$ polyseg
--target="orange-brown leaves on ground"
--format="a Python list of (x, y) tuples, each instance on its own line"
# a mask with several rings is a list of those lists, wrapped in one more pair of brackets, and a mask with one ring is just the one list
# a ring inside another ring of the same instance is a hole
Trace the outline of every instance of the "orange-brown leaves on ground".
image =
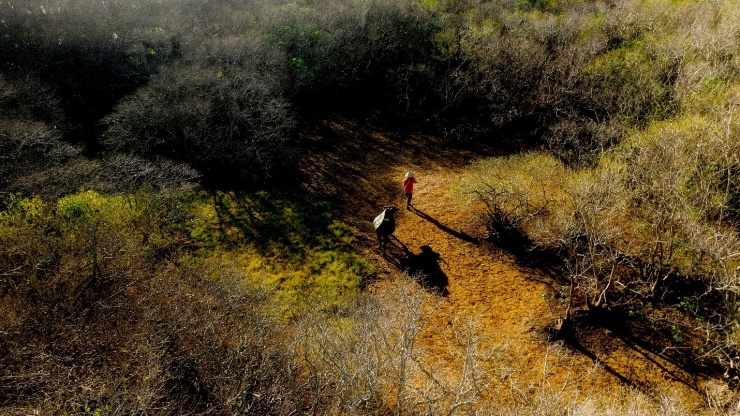
[[(373, 260), (381, 275), (369, 290), (378, 290), (397, 283), (399, 274), (405, 273), (431, 295), (434, 310), (417, 338), (425, 358), (437, 368), (463, 370), (468, 364), (461, 348), (461, 332), (469, 331), (467, 340), (475, 339), (480, 374), (492, 376), (474, 399), (500, 409), (522, 407), (540, 393), (552, 398), (557, 391), (560, 405), (568, 404), (573, 397), (604, 397), (603, 404), (630, 389), (657, 397), (666, 392), (688, 411), (698, 411), (705, 406), (703, 396), (706, 379), (686, 371), (679, 362), (674, 362), (636, 340), (608, 330), (588, 328), (581, 329), (578, 340), (569, 344), (548, 343), (548, 327), (563, 314), (565, 301), (557, 298), (558, 281), (538, 259), (526, 251), (510, 253), (486, 240), (486, 229), (476, 215), (479, 207), (467, 203), (457, 190), (466, 166), (480, 158), (496, 156), (496, 150), (481, 147), (468, 150), (453, 149), (435, 137), (411, 133), (401, 134), (384, 130), (377, 116), (349, 119), (338, 118), (320, 123), (316, 129), (304, 132), (304, 137), (314, 150), (321, 149), (322, 153), (309, 152), (302, 166), (310, 178), (308, 186), (332, 198), (338, 216), (358, 237), (359, 251)], [(402, 181), (407, 170), (414, 170), (418, 182), (415, 186), (412, 209), (396, 213), (397, 229), (384, 255), (378, 250), (370, 221), (385, 204), (403, 206)], [(339, 180), (347, 180), (347, 186), (335, 186)]]

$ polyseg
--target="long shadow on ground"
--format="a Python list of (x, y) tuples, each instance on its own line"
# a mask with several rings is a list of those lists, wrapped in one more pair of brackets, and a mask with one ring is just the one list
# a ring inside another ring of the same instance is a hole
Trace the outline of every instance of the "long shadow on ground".
[[(630, 318), (626, 312), (620, 308), (616, 307), (611, 309), (595, 308), (591, 311), (583, 310), (577, 312), (573, 319), (573, 330), (567, 341), (575, 348), (593, 359), (600, 357), (608, 357), (615, 346), (620, 344), (624, 347), (635, 352), (647, 362), (659, 368), (664, 378), (678, 381), (694, 391), (700, 392), (701, 388), (697, 382), (697, 377), (718, 378), (721, 374), (720, 367), (708, 362), (701, 363), (696, 360), (696, 352), (687, 339), (693, 335), (685, 333), (686, 340), (683, 340), (683, 345), (677, 344), (669, 328), (656, 327), (646, 320), (637, 318)], [(637, 387), (643, 387), (638, 375), (628, 382)], [(615, 370), (613, 374), (624, 380)], [(604, 335), (607, 331), (609, 335)]]
[(449, 281), (448, 277), (440, 267), (440, 263), (444, 261), (438, 253), (432, 250), (431, 246), (425, 245), (421, 246), (418, 253), (414, 252), (394, 236), (392, 236), (391, 243), (386, 245), (385, 251), (383, 255), (386, 260), (399, 270), (405, 272), (421, 285), (424, 289), (435, 295), (445, 296), (449, 295), (448, 286)]
[[(697, 382), (699, 377), (717, 378), (721, 373), (716, 365), (708, 363), (697, 363), (695, 349), (691, 348), (688, 339), (681, 345), (677, 345), (670, 328), (665, 324), (657, 327), (644, 319), (633, 317), (620, 307), (614, 307), (610, 309), (594, 307), (590, 310), (585, 308), (579, 309), (575, 312), (568, 333), (563, 339), (569, 346), (594, 361), (598, 361), (605, 370), (627, 385), (644, 390), (654, 387), (641, 369), (645, 366), (637, 363), (624, 365), (611, 366), (604, 363), (619, 347), (631, 351), (643, 361), (659, 369), (664, 378), (677, 381), (697, 392), (701, 390)], [(541, 276), (534, 279), (551, 287), (552, 293), (562, 295), (562, 287), (568, 284), (562, 258), (557, 252), (537, 249), (527, 237), (513, 230), (506, 230), (487, 240), (496, 249), (511, 255), (519, 266), (539, 271), (528, 276)], [(684, 333), (686, 339), (691, 335)]]
[(459, 239), (473, 244), (478, 245), (479, 243), (478, 239), (462, 231), (455, 230), (445, 225), (436, 219), (416, 208), (412, 206), (411, 212), (434, 225), (439, 229)]

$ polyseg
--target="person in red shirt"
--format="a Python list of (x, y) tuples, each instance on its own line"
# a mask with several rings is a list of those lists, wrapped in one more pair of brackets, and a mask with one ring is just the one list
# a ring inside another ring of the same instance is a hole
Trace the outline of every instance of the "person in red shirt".
[(407, 210), (411, 208), (411, 204), (413, 192), (414, 185), (417, 181), (414, 176), (414, 171), (410, 171), (406, 173), (403, 183), (404, 192), (407, 198), (407, 204), (406, 208)]

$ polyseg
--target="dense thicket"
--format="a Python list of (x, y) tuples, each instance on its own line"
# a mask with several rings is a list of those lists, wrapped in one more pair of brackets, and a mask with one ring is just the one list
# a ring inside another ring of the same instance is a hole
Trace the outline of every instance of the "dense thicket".
[(301, 5), (291, 2), (240, 2), (224, 0), (205, 4), (197, 1), (128, 3), (122, 2), (92, 3), (73, 7), (51, 1), (19, 5), (7, 2), (0, 4), (4, 28), (0, 43), (1, 70), (7, 88), (46, 91), (32, 95), (38, 100), (15, 117), (38, 118), (59, 132), (58, 139), (84, 145), (88, 155), (111, 151), (134, 155), (151, 160), (162, 157), (197, 168), (207, 179), (260, 181), (279, 171), (274, 168), (290, 166), (297, 145), (289, 141), (300, 114), (352, 103), (394, 102), (403, 92), (407, 110), (415, 105), (409, 92), (408, 73), (411, 66), (430, 62), (430, 23), (415, 5), (402, 2), (350, 2), (340, 5), (330, 1)]
[[(596, 314), (599, 308), (622, 308), (647, 320), (664, 319), (666, 323), (661, 329), (672, 336), (676, 347), (684, 347), (684, 334), (700, 330), (702, 341), (696, 349), (699, 356), (716, 360), (727, 370), (726, 376), (734, 378), (738, 361), (737, 336), (737, 278), (740, 243), (737, 205), (740, 129), (737, 119), (739, 62), (735, 53), (740, 25), (740, 13), (727, 2), (670, 3), (657, 1), (626, 3), (595, 12), (560, 15), (554, 22), (579, 21), (578, 26), (590, 36), (573, 36), (568, 44), (577, 45), (585, 39), (590, 43), (589, 58), (578, 64), (577, 81), (565, 89), (554, 89), (588, 117), (573, 116), (553, 103), (551, 107), (564, 112), (551, 123), (541, 124), (552, 154), (533, 153), (483, 162), (475, 167), (467, 189), (486, 203), (491, 234), (505, 241), (507, 237), (521, 236), (533, 246), (557, 254), (570, 285), (565, 319), (568, 324), (574, 305), (585, 304)], [(529, 13), (525, 32), (536, 32), (536, 26), (549, 18)], [(563, 33), (558, 27), (549, 33)], [(549, 97), (544, 91), (535, 97)], [(660, 304), (661, 311), (650, 310)]]
[[(1, 3), (3, 34), (0, 38), (0, 68), (6, 88), (35, 92), (25, 99), (36, 102), (12, 113), (21, 118), (37, 118), (58, 130), (62, 141), (84, 144), (88, 155), (110, 150), (151, 158), (162, 156), (194, 167), (209, 177), (243, 176), (247, 181), (260, 180), (276, 171), (276, 166), (288, 166), (297, 144), (289, 140), (300, 117), (323, 109), (381, 105), (454, 139), (491, 138), (491, 133), (526, 134), (545, 141), (560, 158), (576, 163), (588, 160), (596, 150), (618, 142), (627, 129), (670, 117), (702, 82), (721, 81), (737, 72), (732, 39), (718, 34), (734, 31), (733, 11), (722, 2), (700, 2), (693, 5), (638, 1), (622, 3), (573, 1), (555, 2), (406, 1), (336, 2), (329, 0), (308, 3), (223, 0), (206, 4), (197, 1), (84, 4), (73, 7), (55, 2)], [(225, 156), (223, 148), (235, 149), (233, 157)]]
[[(738, 77), (740, 73), (740, 12), (733, 0), (462, 0), (328, 0), (4, 1), (0, 1), (0, 207), (0, 405), (21, 412), (134, 414), (213, 413), (220, 414), (312, 412), (346, 414), (426, 411), (434, 414), (472, 405), (485, 374), (437, 374), (412, 346), (424, 318), (413, 295), (393, 292), (362, 298), (357, 294), (373, 269), (351, 252), (350, 237), (308, 198), (286, 203), (266, 194), (211, 194), (209, 204), (187, 192), (197, 181), (215, 187), (261, 188), (278, 175), (289, 176), (302, 149), (295, 133), (301, 122), (323, 112), (385, 108), (387, 116), (446, 136), (451, 142), (477, 140), (493, 144), (519, 145), (540, 151), (476, 164), (466, 189), (486, 203), (491, 236), (515, 236), (555, 255), (571, 288), (565, 318), (579, 298), (590, 306), (619, 306), (641, 317), (660, 306), (677, 312), (682, 320), (663, 320), (657, 331), (670, 331), (675, 340), (699, 327), (706, 335), (699, 357), (722, 364), (730, 377), (740, 363), (738, 263), (740, 139)], [(560, 397), (515, 401), (518, 411), (535, 413), (575, 407)], [(409, 311), (398, 320), (376, 321), (393, 307)], [(463, 343), (461, 354), (475, 364), (475, 345)]]

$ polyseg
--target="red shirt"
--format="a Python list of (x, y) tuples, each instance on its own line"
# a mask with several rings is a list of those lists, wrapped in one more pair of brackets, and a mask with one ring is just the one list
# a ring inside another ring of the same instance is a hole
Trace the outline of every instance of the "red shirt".
[(415, 178), (411, 177), (409, 178), (405, 178), (403, 182), (404, 190), (404, 192), (409, 194), (413, 193), (413, 188), (415, 183), (417, 182)]

